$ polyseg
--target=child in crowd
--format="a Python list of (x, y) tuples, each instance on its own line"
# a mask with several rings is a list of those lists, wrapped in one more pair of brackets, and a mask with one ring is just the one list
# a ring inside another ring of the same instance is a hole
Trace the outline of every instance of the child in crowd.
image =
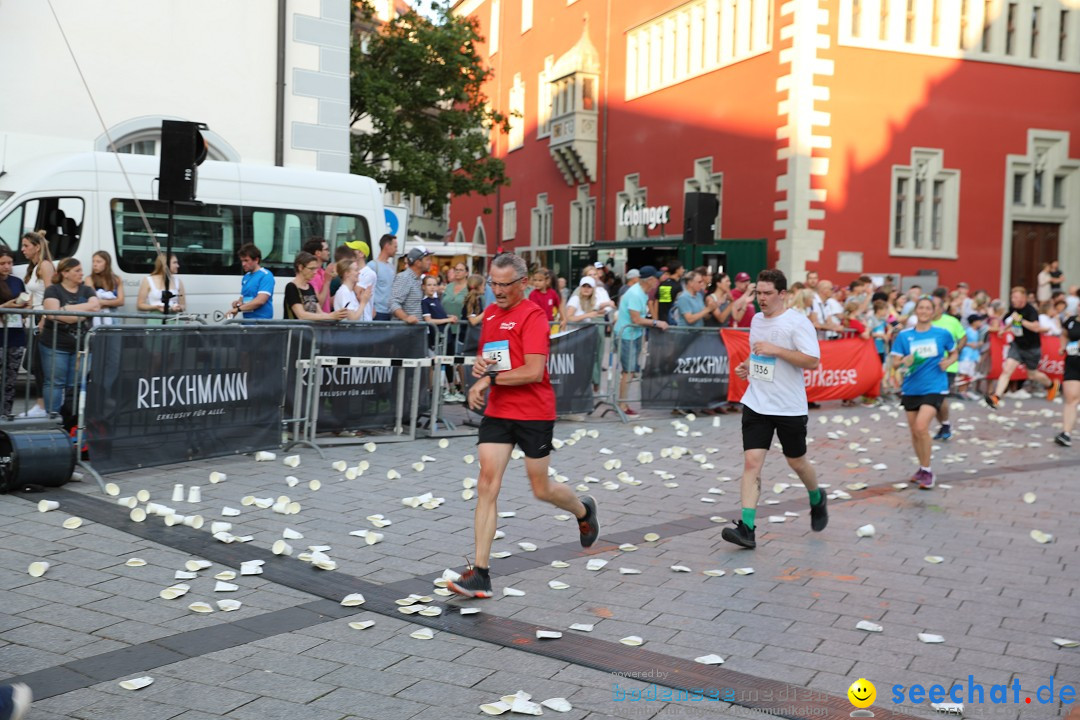
[(986, 326), (987, 316), (980, 314), (973, 314), (967, 317), (966, 342), (960, 353), (958, 365), (959, 370), (957, 392), (968, 399), (978, 401), (982, 397), (980, 393), (973, 392), (970, 386), (978, 380), (977, 374), (987, 335)]

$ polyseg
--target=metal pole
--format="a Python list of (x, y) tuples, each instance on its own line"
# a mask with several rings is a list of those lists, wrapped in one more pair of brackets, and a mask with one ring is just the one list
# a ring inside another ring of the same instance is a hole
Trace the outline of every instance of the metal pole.
[(162, 293), (163, 307), (163, 316), (167, 319), (171, 296), (169, 283), (171, 267), (172, 244), (174, 231), (174, 201), (169, 199), (168, 204), (167, 237), (163, 277), (164, 288)]

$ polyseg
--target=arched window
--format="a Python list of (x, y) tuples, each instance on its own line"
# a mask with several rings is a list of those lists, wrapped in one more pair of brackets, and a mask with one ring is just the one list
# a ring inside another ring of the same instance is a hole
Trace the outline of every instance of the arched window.
[[(183, 119), (174, 117), (156, 116), (146, 116), (119, 123), (108, 130), (117, 152), (144, 155), (156, 155), (160, 154), (161, 122), (166, 119)], [(213, 131), (207, 130), (202, 133), (208, 145), (208, 159), (218, 161), (237, 162), (241, 160), (240, 154), (222, 137)], [(95, 140), (95, 150), (105, 152), (111, 151), (108, 137), (103, 134)]]

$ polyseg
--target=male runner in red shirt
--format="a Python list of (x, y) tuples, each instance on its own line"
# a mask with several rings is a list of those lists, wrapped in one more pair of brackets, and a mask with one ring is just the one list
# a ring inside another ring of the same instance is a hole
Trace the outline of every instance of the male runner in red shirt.
[(476, 552), (474, 565), (457, 580), (447, 584), (450, 590), (465, 597), (492, 598), (489, 558), (497, 520), (496, 504), (504, 473), (516, 443), (525, 455), (525, 468), (535, 497), (574, 514), (578, 520), (581, 546), (590, 547), (599, 533), (595, 501), (590, 495), (578, 500), (570, 488), (549, 478), (548, 471), (555, 416), (555, 396), (546, 370), (550, 339), (546, 314), (540, 307), (524, 298), (524, 286), (529, 274), (524, 259), (508, 252), (492, 260), (489, 281), (496, 302), (485, 309), (479, 351), (472, 373), (477, 379), (468, 394), (469, 407), (480, 409), (484, 403), (484, 393), (490, 388), (486, 410), (478, 433), (478, 453), (480, 465), (475, 523)]

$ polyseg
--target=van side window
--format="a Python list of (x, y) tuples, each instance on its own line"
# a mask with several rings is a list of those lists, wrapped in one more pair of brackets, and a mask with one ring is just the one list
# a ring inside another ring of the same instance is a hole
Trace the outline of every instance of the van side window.
[(15, 265), (27, 263), (20, 250), (21, 236), (26, 232), (38, 230), (45, 232), (51, 255), (55, 259), (70, 257), (76, 253), (81, 236), (84, 218), (84, 200), (76, 197), (48, 197), (27, 200), (15, 208), (0, 221), (0, 241), (15, 252)]
[[(361, 216), (339, 215), (322, 212), (274, 208), (258, 208), (200, 203), (177, 203), (175, 207), (173, 249), (179, 260), (182, 275), (239, 275), (243, 273), (235, 251), (244, 243), (253, 242), (263, 254), (262, 266), (281, 276), (294, 275), (293, 260), (305, 240), (311, 237), (325, 237), (332, 248), (340, 243), (355, 240), (371, 241), (367, 220)], [(113, 199), (111, 203), (113, 228), (118, 263), (122, 271), (140, 273), (149, 272), (158, 251), (131, 199)], [(153, 235), (163, 252), (166, 246), (168, 204), (144, 199), (141, 203)]]

